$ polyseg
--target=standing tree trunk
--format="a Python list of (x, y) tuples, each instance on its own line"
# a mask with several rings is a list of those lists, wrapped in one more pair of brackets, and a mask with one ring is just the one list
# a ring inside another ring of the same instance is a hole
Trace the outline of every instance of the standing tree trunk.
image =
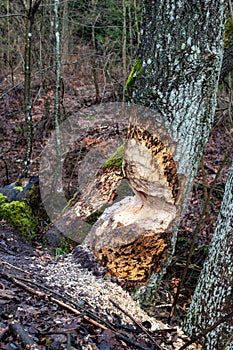
[(140, 41), (140, 37), (139, 24), (137, 10), (137, 1), (135, 0), (133, 0), (134, 14), (134, 18), (136, 31), (137, 37), (137, 48), (139, 45)]
[(233, 217), (233, 163), (228, 176), (223, 200), (218, 219), (217, 224), (210, 248), (207, 260), (206, 260), (197, 285), (188, 314), (186, 321), (185, 330), (191, 338), (200, 332), (200, 326), (202, 330), (207, 329), (223, 317), (231, 313), (231, 317), (228, 318), (226, 322), (222, 323), (215, 329), (206, 335), (203, 346), (207, 350), (212, 350), (233, 349), (233, 283)]
[(55, 0), (54, 3), (54, 23), (55, 45), (55, 61), (56, 75), (55, 86), (54, 107), (54, 118), (56, 137), (57, 155), (60, 159), (61, 155), (61, 150), (60, 129), (60, 87), (61, 69), (61, 65), (60, 44), (60, 38), (59, 17), (59, 0)]
[(62, 188), (62, 184), (59, 180), (59, 176), (61, 169), (62, 153), (61, 144), (60, 121), (60, 89), (61, 67), (61, 63), (60, 58), (61, 60), (60, 49), (60, 43), (59, 10), (59, 6), (60, 0), (54, 0), (54, 25), (55, 47), (55, 59), (56, 77), (55, 82), (54, 105), (54, 120), (56, 140), (56, 148), (57, 166), (54, 170), (53, 183), (51, 189), (51, 195), (58, 190), (58, 191)]
[[(122, 40), (122, 56), (123, 74), (123, 80), (124, 84), (126, 83), (127, 75), (127, 62), (126, 51), (127, 37), (127, 33), (126, 20), (127, 22), (126, 13), (126, 0), (122, 0), (122, 7), (123, 17)], [(123, 103), (125, 100), (125, 94), (123, 91)]]
[(95, 34), (95, 27), (98, 17), (97, 10), (98, 0), (92, 0), (92, 45), (93, 51), (91, 63), (92, 64), (92, 68), (93, 80), (95, 88), (96, 99), (95, 103), (100, 103), (101, 99), (100, 94), (98, 79), (97, 59), (96, 41)]
[(70, 24), (68, 18), (69, 20), (69, 4), (66, 0), (63, 4), (62, 19), (62, 28), (61, 32), (62, 42), (61, 41), (62, 50), (61, 48), (62, 54), (62, 60), (61, 60), (64, 65), (65, 62), (65, 64), (69, 63), (69, 43), (71, 36)]
[(228, 75), (233, 69), (233, 46), (232, 44), (229, 48), (225, 49), (224, 53), (222, 67), (219, 82), (221, 83)]
[(126, 83), (126, 91), (131, 97), (131, 110), (128, 111), (130, 120), (125, 148), (123, 167), (124, 173), (136, 195), (126, 199), (106, 210), (92, 229), (84, 243), (101, 263), (105, 265), (109, 273), (132, 284), (148, 284), (139, 289), (139, 298), (148, 296), (157, 283), (158, 271), (164, 272), (166, 266), (169, 262), (175, 247), (178, 224), (188, 198), (204, 147), (207, 140), (214, 116), (218, 81), (223, 51), (224, 11), (224, 0), (208, 1), (195, 1), (185, 0), (176, 2), (157, 0), (146, 0), (144, 6), (140, 48), (138, 58)]
[(27, 147), (25, 156), (24, 165), (21, 176), (23, 177), (27, 175), (29, 168), (31, 160), (32, 151), (33, 143), (33, 123), (31, 111), (32, 108), (31, 103), (31, 66), (32, 36), (34, 20), (35, 14), (39, 7), (41, 0), (37, 0), (35, 1), (29, 0), (27, 5), (25, 0), (21, 0), (26, 14), (26, 34), (25, 41), (24, 64), (24, 104), (25, 118), (27, 125)]

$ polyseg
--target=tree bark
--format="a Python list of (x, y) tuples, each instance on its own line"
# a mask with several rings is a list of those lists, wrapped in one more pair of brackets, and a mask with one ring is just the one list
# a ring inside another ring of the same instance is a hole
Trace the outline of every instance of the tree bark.
[(27, 146), (24, 163), (24, 167), (22, 171), (22, 177), (27, 175), (29, 169), (31, 158), (33, 143), (33, 132), (34, 134), (33, 126), (33, 122), (31, 112), (31, 90), (30, 92), (31, 86), (31, 52), (32, 40), (33, 18), (31, 14), (31, 0), (30, 3), (30, 7), (27, 12), (26, 27), (25, 49), (24, 60), (25, 60), (24, 67), (24, 107), (25, 117), (27, 125)]
[(59, 0), (55, 0), (54, 3), (54, 24), (55, 46), (55, 66), (56, 74), (54, 100), (54, 120), (56, 135), (57, 151), (58, 157), (61, 157), (61, 151), (60, 128), (59, 123), (60, 125), (60, 90), (61, 68), (61, 62), (60, 41), (60, 29), (59, 8), (60, 4)]
[(160, 274), (154, 273), (164, 269), (169, 262), (175, 246), (178, 224), (188, 198), (204, 147), (207, 141), (215, 110), (216, 94), (223, 50), (224, 14), (224, 0), (191, 2), (187, 0), (176, 2), (156, 0), (157, 1), (145, 1), (139, 55), (126, 84), (126, 90), (131, 96), (131, 109), (129, 113), (129, 124), (123, 166), (124, 173), (135, 193), (135, 197), (128, 198), (106, 210), (92, 229), (84, 243), (107, 269), (110, 275), (114, 275), (131, 283), (148, 284), (139, 290), (139, 297), (153, 289)]
[(25, 153), (24, 166), (22, 170), (21, 177), (26, 177), (30, 167), (33, 143), (34, 130), (31, 109), (32, 109), (31, 102), (31, 72), (32, 66), (31, 68), (32, 42), (32, 36), (35, 14), (39, 7), (41, 0), (36, 0), (33, 4), (32, 0), (29, 1), (27, 6), (26, 2), (22, 0), (22, 3), (24, 7), (26, 15), (26, 31), (25, 44), (24, 61), (25, 59), (24, 66), (24, 106), (25, 118), (27, 126), (27, 148)]
[(232, 70), (233, 68), (233, 45), (226, 49), (225, 48), (223, 59), (221, 71), (219, 82), (220, 84), (223, 81)]
[[(229, 314), (233, 311), (233, 278), (232, 274), (233, 268), (233, 244), (232, 246), (233, 237), (233, 163), (228, 176), (228, 178), (222, 204), (218, 218), (215, 232), (211, 244), (207, 260), (206, 260), (198, 282), (186, 320), (185, 330), (190, 337), (195, 336), (200, 330), (200, 325), (203, 330), (209, 327), (221, 318)], [(211, 332), (207, 334), (203, 342), (204, 348), (207, 350), (233, 349), (233, 323), (231, 317), (225, 322), (221, 324)]]

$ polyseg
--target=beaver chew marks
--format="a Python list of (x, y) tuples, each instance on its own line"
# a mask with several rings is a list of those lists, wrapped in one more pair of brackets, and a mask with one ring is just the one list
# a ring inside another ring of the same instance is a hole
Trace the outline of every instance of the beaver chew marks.
[(153, 271), (159, 271), (166, 256), (169, 245), (172, 227), (178, 216), (180, 185), (180, 177), (177, 173), (177, 165), (173, 158), (174, 150), (174, 141), (172, 145), (172, 152), (168, 141), (166, 145), (166, 137), (161, 141), (160, 137), (150, 133), (148, 129), (144, 130), (141, 125), (135, 125), (131, 124), (128, 129), (123, 165), (123, 171), (131, 186), (136, 196), (128, 197), (106, 209), (89, 233), (84, 242), (85, 246), (91, 250), (101, 265), (105, 267), (108, 275), (115, 276), (132, 284), (138, 284), (147, 283)]
[[(138, 170), (143, 166), (146, 166), (145, 172), (146, 182), (151, 179), (155, 185), (162, 186), (166, 194), (166, 199), (174, 203), (175, 203), (178, 197), (179, 189), (179, 184), (177, 172), (177, 165), (169, 151), (168, 147), (166, 147), (162, 141), (156, 136), (151, 134), (146, 130), (141, 129), (139, 126), (134, 125), (130, 125), (128, 129), (127, 136), (128, 140), (128, 148), (127, 153), (133, 152), (135, 158), (131, 155), (129, 155), (128, 159), (125, 163), (125, 172), (128, 177), (133, 180), (135, 175), (127, 172), (129, 171), (127, 162), (132, 163), (131, 159), (136, 160), (136, 164), (134, 164), (134, 169), (138, 174), (137, 168), (136, 170), (135, 167), (141, 165)], [(151, 155), (146, 159), (141, 159), (144, 155), (143, 147), (150, 151)], [(150, 189), (147, 183), (144, 190)], [(152, 163), (154, 164), (152, 169), (148, 169)], [(153, 170), (157, 170), (156, 174), (152, 174)], [(135, 154), (134, 150), (135, 149), (137, 154)]]
[(140, 237), (127, 245), (119, 247), (114, 247), (114, 249), (105, 247), (96, 252), (98, 259), (107, 267), (108, 271), (107, 275), (115, 276), (127, 282), (132, 282), (129, 284), (146, 284), (154, 268), (158, 263), (158, 261), (166, 257), (166, 244), (159, 234), (155, 235), (153, 231), (148, 231)]

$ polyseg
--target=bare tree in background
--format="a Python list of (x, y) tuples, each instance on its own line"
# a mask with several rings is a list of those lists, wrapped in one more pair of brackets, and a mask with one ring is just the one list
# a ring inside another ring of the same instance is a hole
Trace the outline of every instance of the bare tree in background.
[(32, 152), (33, 142), (33, 123), (31, 111), (32, 108), (31, 103), (31, 68), (32, 46), (33, 25), (34, 23), (35, 15), (39, 7), (41, 0), (34, 1), (30, 0), (27, 3), (26, 0), (21, 0), (23, 6), (26, 14), (26, 34), (25, 38), (24, 69), (24, 102), (25, 118), (27, 125), (28, 132), (27, 135), (27, 147), (25, 156), (24, 165), (21, 176), (23, 177), (27, 175), (30, 165)]

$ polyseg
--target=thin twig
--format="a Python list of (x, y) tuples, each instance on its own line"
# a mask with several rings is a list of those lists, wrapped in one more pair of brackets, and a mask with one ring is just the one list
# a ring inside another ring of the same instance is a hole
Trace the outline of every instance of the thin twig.
[(206, 202), (208, 202), (208, 196), (207, 181), (207, 177), (206, 173), (204, 160), (204, 156), (202, 156), (201, 161), (201, 167), (203, 182), (202, 180), (203, 184), (204, 200)]
[(4, 18), (15, 17), (20, 17), (25, 18), (28, 16), (21, 14), (7, 14), (5, 15), (0, 15), (0, 18)]
[(30, 272), (24, 270), (9, 263), (4, 260), (0, 259), (0, 262), (8, 266), (9, 266), (9, 267), (24, 273), (28, 275), (30, 275)]
[(112, 304), (121, 311), (135, 323), (143, 332), (144, 333), (145, 333), (152, 342), (152, 343), (156, 345), (157, 349), (162, 350), (162, 348), (160, 346), (144, 327), (132, 316), (127, 312), (119, 305), (114, 301), (111, 299), (109, 299)]

